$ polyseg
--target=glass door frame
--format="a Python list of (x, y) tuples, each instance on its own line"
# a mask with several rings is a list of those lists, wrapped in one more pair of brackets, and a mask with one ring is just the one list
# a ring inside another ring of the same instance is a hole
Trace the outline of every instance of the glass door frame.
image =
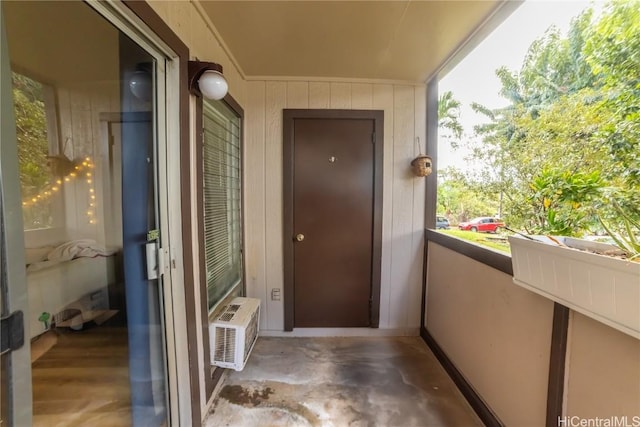
[[(16, 130), (12, 91), (11, 73), (7, 38), (5, 33), (4, 12), (0, 9), (1, 69), (0, 75), (2, 92), (1, 103), (1, 113), (2, 121), (0, 141), (0, 207), (2, 220), (0, 226), (2, 277), (0, 295), (3, 317), (15, 312), (22, 311), (25, 319), (29, 318), (24, 251), (8, 249), (17, 247), (24, 248), (24, 238), (21, 200), (20, 195)], [(2, 372), (8, 377), (2, 380), (2, 399), (9, 414), (0, 414), (4, 424), (17, 426), (32, 425), (31, 349), (30, 342), (26, 334), (27, 326), (23, 325), (25, 337), (23, 346), (2, 355), (2, 362), (7, 369)], [(6, 181), (7, 177), (16, 178)]]
[(180, 57), (129, 8), (122, 2), (85, 1), (106, 19), (135, 42), (156, 59), (156, 124), (155, 128), (157, 172), (156, 190), (158, 205), (160, 240), (160, 252), (163, 267), (161, 308), (164, 312), (164, 333), (168, 381), (168, 401), (170, 425), (192, 425), (191, 401), (200, 396), (191, 396), (189, 353), (178, 350), (189, 348), (186, 335), (187, 325), (185, 313), (184, 268), (182, 257), (182, 223), (180, 211), (170, 210), (171, 201), (175, 204), (180, 202), (180, 163), (167, 160), (180, 158), (180, 145), (169, 141), (180, 141)]

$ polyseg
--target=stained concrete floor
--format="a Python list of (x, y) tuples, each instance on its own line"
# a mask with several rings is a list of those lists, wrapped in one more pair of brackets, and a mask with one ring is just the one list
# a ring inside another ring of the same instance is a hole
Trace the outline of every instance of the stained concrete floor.
[(333, 338), (270, 338), (260, 337), (243, 371), (239, 372), (231, 371), (224, 381), (217, 399), (205, 422), (205, 427), (232, 426), (319, 426), (437, 427), (447, 426), (466, 427), (483, 425), (423, 341), (417, 337)]

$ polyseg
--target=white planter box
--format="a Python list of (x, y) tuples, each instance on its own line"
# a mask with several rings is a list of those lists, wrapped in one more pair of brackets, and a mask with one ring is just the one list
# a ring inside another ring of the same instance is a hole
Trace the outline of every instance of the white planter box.
[(578, 239), (558, 237), (557, 239), (569, 247), (559, 246), (542, 236), (531, 236), (541, 241), (532, 241), (519, 236), (510, 236), (514, 281), (518, 285), (546, 297), (630, 335), (640, 339), (640, 263), (592, 253), (572, 248), (606, 250), (615, 248), (614, 246)]

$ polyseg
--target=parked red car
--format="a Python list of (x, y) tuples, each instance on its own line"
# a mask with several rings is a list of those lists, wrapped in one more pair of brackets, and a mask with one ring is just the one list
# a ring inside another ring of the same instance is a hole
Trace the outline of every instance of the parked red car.
[(489, 217), (480, 217), (472, 219), (468, 222), (463, 222), (458, 225), (459, 230), (467, 230), (475, 232), (487, 232), (496, 233), (501, 231), (501, 229), (505, 227), (505, 223), (501, 220), (497, 218)]

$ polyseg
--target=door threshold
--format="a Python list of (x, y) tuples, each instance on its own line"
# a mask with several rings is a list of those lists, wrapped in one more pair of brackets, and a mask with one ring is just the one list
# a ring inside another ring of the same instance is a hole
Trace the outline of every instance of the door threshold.
[(378, 336), (382, 337), (393, 336), (419, 336), (419, 328), (396, 328), (392, 329), (372, 328), (365, 328), (295, 328), (290, 332), (278, 330), (261, 330), (259, 335), (266, 337), (374, 337)]

